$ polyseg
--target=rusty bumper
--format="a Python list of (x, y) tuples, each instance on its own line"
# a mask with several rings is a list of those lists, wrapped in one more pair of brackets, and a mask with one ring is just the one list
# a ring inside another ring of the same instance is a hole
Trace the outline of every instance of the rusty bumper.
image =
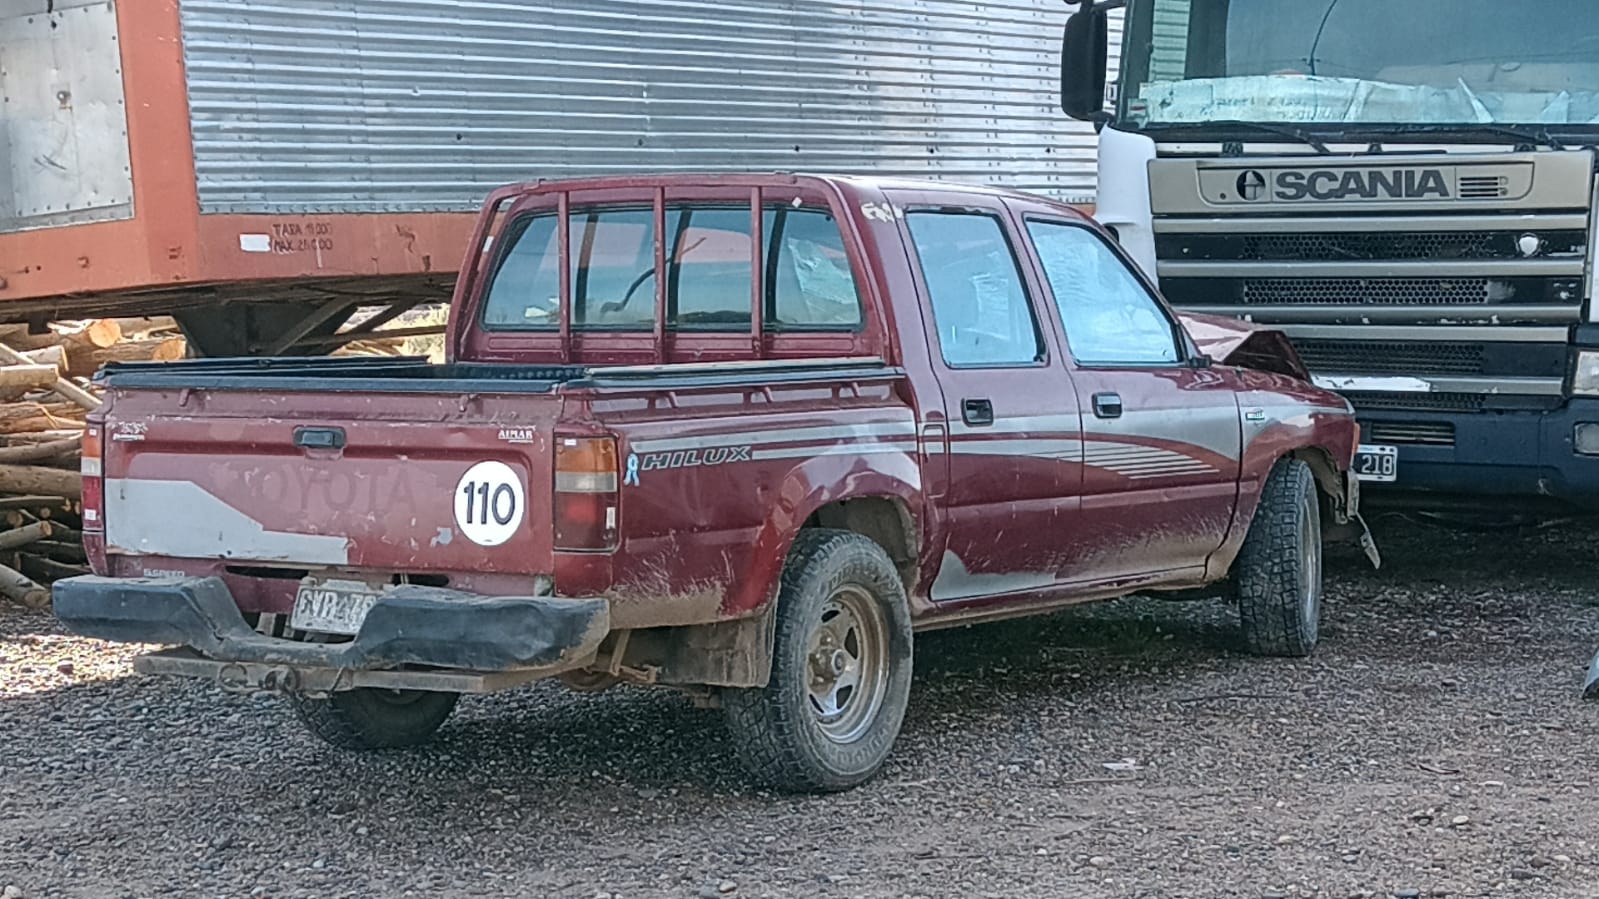
[[(276, 688), (312, 690), (348, 689), (389, 681), (403, 669), (423, 668), (455, 672), (547, 674), (578, 667), (590, 661), (609, 630), (609, 608), (605, 600), (544, 597), (488, 597), (440, 588), (400, 586), (374, 604), (354, 639), (341, 643), (311, 643), (267, 636), (254, 631), (241, 615), (225, 583), (217, 578), (134, 579), (87, 576), (58, 581), (53, 588), (56, 617), (79, 635), (119, 642), (181, 645), (184, 651), (157, 654), (140, 667), (152, 673), (219, 677), (246, 673), (241, 685), (274, 687), (274, 680), (290, 679)], [(342, 671), (346, 675), (329, 686), (322, 683)]]

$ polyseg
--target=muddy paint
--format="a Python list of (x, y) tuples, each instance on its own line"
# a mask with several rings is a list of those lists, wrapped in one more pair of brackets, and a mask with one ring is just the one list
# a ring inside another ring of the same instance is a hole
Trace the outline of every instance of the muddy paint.
[[(665, 366), (655, 376), (561, 383), (544, 393), (505, 392), (487, 378), (468, 392), (414, 388), (365, 393), (308, 382), (301, 389), (193, 389), (176, 366), (171, 389), (114, 389), (96, 420), (140, 440), (107, 443), (103, 465), (110, 484), (164, 483), (157, 496), (129, 494), (109, 505), (115, 570), (213, 570), (226, 559), (298, 564), (349, 577), (435, 571), (457, 589), (519, 595), (552, 578), (557, 594), (611, 598), (618, 627), (688, 625), (747, 617), (773, 599), (788, 546), (818, 510), (865, 499), (895, 503), (905, 532), (878, 535), (912, 559), (912, 600), (920, 626), (1009, 615), (1151, 586), (1190, 585), (1221, 574), (1212, 563), (1236, 552), (1266, 473), (1283, 454), (1315, 446), (1346, 468), (1356, 429), (1343, 401), (1297, 378), (1224, 365), (1105, 370), (1073, 362), (1020, 222), (1030, 209), (1077, 218), (1068, 207), (987, 190), (789, 176), (676, 176), (530, 185), (498, 191), (490, 200), (520, 212), (648, 204), (663, 190), (676, 202), (797, 203), (829, 209), (837, 221), (865, 314), (858, 332), (743, 332), (485, 332), (476, 327), (482, 278), (472, 269), (459, 280), (448, 341), (453, 360), (518, 367), (558, 363)], [(903, 217), (861, 211), (929, 206), (977, 209), (1000, 219), (1016, 250), (1046, 351), (1038, 363), (1010, 368), (951, 368), (941, 358)], [(613, 552), (557, 552), (552, 545), (553, 438), (558, 434), (611, 435), (617, 443), (615, 518), (621, 539)], [(453, 504), (464, 473), (485, 462), (503, 463), (525, 487), (525, 519), (501, 545), (481, 546), (461, 536)], [(292, 581), (228, 573), (242, 604), (281, 609), (292, 595)], [(343, 427), (348, 443), (337, 453), (302, 451), (292, 443), (296, 426)], [(198, 532), (136, 537), (177, 505), (195, 509)], [(750, 361), (802, 363), (782, 378), (735, 366), (690, 376), (685, 365)], [(1209, 339), (1269, 354), (1273, 339), (1219, 328)], [(1094, 415), (1093, 395), (1117, 392), (1124, 411), (1111, 419)], [(967, 421), (964, 402), (977, 397), (993, 405), (992, 423)], [(493, 260), (480, 250), (496, 233), (483, 226), (468, 259)], [(804, 360), (863, 359), (848, 373)]]

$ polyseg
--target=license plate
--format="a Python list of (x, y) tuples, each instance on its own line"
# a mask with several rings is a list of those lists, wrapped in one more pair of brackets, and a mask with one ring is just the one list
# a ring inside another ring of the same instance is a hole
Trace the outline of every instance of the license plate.
[(1358, 447), (1353, 464), (1354, 470), (1358, 478), (1363, 481), (1380, 482), (1393, 482), (1397, 480), (1397, 471), (1398, 451), (1397, 447), (1388, 445), (1371, 445), (1363, 444)]
[(303, 583), (298, 589), (291, 618), (291, 626), (297, 630), (353, 636), (357, 634), (367, 614), (381, 596), (368, 585), (356, 582), (328, 581)]

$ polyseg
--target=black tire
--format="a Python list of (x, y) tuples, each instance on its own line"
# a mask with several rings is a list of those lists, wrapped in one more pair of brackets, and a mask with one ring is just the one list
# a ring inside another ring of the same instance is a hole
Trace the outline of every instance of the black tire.
[[(745, 766), (759, 784), (781, 791), (819, 793), (847, 790), (869, 779), (881, 768), (898, 736), (908, 702), (913, 665), (913, 638), (905, 589), (891, 560), (880, 546), (858, 533), (819, 529), (801, 531), (785, 563), (777, 605), (773, 667), (766, 687), (723, 690), (723, 706), (732, 736)], [(853, 675), (859, 686), (842, 687)]]
[(1248, 652), (1262, 656), (1303, 657), (1312, 653), (1318, 643), (1322, 594), (1321, 521), (1317, 489), (1309, 465), (1296, 459), (1280, 460), (1268, 476), (1259, 505), (1235, 566), (1235, 582), (1244, 642)]
[(291, 700), (299, 717), (316, 736), (335, 746), (348, 749), (369, 750), (413, 746), (426, 742), (453, 712), (459, 698), (459, 693), (365, 688), (334, 693), (324, 700), (292, 695)]

